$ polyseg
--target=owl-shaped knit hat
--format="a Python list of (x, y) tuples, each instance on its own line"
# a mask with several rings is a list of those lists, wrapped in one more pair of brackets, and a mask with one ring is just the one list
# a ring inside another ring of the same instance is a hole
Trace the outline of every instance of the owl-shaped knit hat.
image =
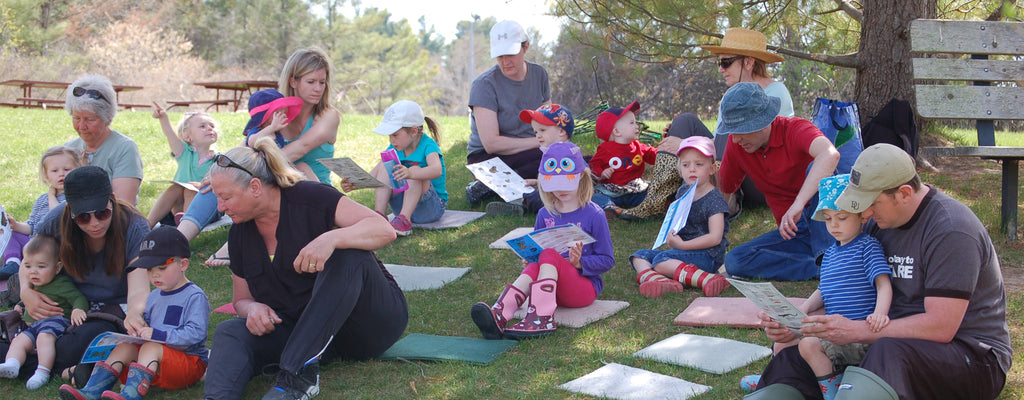
[(583, 172), (587, 167), (579, 147), (569, 142), (559, 142), (551, 145), (542, 157), (538, 173), (538, 180), (541, 188), (547, 192), (577, 190)]

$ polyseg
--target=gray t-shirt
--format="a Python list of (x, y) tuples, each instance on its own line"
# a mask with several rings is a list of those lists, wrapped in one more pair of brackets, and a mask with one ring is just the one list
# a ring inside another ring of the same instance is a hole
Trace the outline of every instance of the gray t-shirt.
[[(101, 167), (109, 174), (111, 179), (118, 178), (134, 178), (143, 179), (143, 165), (140, 153), (136, 143), (131, 139), (116, 131), (111, 131), (110, 135), (95, 152), (83, 153), (83, 160), (86, 165), (93, 165)], [(85, 142), (80, 138), (76, 138), (66, 143), (66, 145), (80, 152), (85, 152)]]
[[(468, 107), (481, 107), (493, 110), (497, 113), (499, 132), (501, 136), (517, 138), (536, 137), (530, 124), (522, 122), (519, 118), (519, 114), (522, 110), (539, 108), (542, 104), (550, 100), (550, 91), (548, 75), (545, 69), (538, 64), (527, 62), (527, 75), (523, 81), (515, 81), (502, 74), (497, 64), (480, 75), (472, 82)], [(467, 146), (468, 154), (484, 149), (477, 128), (475, 118), (471, 118), (471, 132)]]
[[(104, 262), (105, 257), (104, 249), (99, 252), (91, 255), (85, 261), (89, 271), (82, 280), (71, 277), (76, 286), (91, 303), (100, 302), (108, 304), (122, 304), (126, 302), (127, 290), (126, 271), (117, 276), (109, 276), (105, 273)], [(141, 215), (132, 213), (125, 232), (125, 268), (138, 255), (143, 238), (148, 234), (150, 230), (147, 220)], [(53, 236), (60, 240), (59, 224), (67, 203), (65, 202), (53, 208), (43, 219), (37, 227), (36, 233)]]
[(1009, 371), (1012, 355), (1007, 324), (1005, 294), (998, 257), (987, 230), (968, 207), (931, 186), (929, 192), (910, 221), (897, 229), (881, 229), (871, 220), (865, 226), (865, 232), (874, 236), (882, 243), (887, 261), (892, 271), (893, 298), (889, 316), (894, 319), (925, 312), (924, 297), (937, 297), (965, 299), (970, 302), (955, 337), (969, 344), (992, 350), (1004, 371)]

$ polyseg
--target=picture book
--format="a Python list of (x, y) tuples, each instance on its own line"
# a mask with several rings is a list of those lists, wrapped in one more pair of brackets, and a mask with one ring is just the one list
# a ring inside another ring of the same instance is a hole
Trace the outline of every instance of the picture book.
[(656, 249), (667, 242), (670, 232), (678, 232), (685, 226), (695, 194), (695, 189), (698, 183), (696, 180), (683, 195), (671, 203), (667, 211), (652, 249)]
[(536, 230), (525, 235), (506, 241), (510, 246), (520, 257), (529, 262), (537, 262), (540, 254), (544, 249), (553, 248), (560, 254), (564, 254), (573, 246), (580, 242), (587, 244), (595, 242), (595, 239), (585, 232), (579, 226), (572, 224), (565, 224), (552, 227)]
[(93, 363), (99, 361), (104, 361), (118, 344), (125, 343), (130, 343), (140, 345), (149, 342), (163, 343), (164, 342), (112, 332), (104, 332), (96, 337), (90, 344), (82, 356), (81, 363)]

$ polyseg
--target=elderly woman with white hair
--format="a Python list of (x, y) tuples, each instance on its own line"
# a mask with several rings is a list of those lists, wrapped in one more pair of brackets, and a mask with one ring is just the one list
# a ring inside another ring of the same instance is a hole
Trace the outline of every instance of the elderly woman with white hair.
[(110, 128), (111, 123), (117, 111), (116, 94), (110, 80), (100, 75), (88, 75), (76, 79), (66, 90), (65, 108), (72, 117), (73, 126), (79, 137), (70, 141), (65, 145), (82, 152), (83, 162), (87, 165), (95, 165), (106, 171), (110, 177), (114, 193), (117, 198), (133, 205), (137, 204), (140, 185), (143, 177), (143, 164), (137, 144), (130, 138)]

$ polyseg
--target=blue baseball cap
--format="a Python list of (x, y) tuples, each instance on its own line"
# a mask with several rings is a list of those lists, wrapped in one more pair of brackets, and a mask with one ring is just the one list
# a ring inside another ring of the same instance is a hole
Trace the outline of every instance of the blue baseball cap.
[(520, 120), (526, 123), (535, 121), (543, 125), (552, 126), (557, 126), (564, 130), (569, 138), (573, 137), (574, 121), (573, 115), (570, 110), (557, 104), (549, 104), (541, 107), (535, 110), (522, 110), (519, 115)]
[(779, 114), (781, 106), (781, 99), (767, 95), (759, 84), (751, 82), (740, 82), (728, 89), (721, 101), (720, 110), (721, 123), (716, 128), (716, 135), (739, 134), (746, 134), (759, 131), (769, 126)]

